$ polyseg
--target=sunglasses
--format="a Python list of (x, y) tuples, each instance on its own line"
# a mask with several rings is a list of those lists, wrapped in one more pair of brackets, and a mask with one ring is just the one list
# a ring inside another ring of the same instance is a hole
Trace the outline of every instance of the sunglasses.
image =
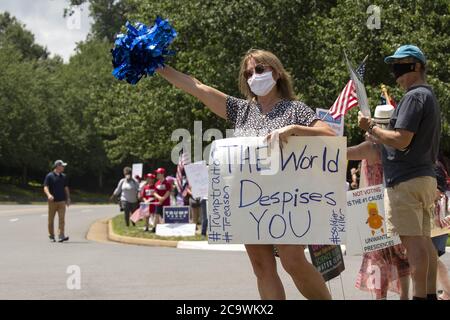
[(269, 66), (261, 64), (257, 64), (254, 69), (254, 72), (253, 71), (253, 70), (248, 70), (244, 71), (244, 76), (247, 80), (248, 79), (253, 76), (253, 73), (260, 74), (264, 73)]

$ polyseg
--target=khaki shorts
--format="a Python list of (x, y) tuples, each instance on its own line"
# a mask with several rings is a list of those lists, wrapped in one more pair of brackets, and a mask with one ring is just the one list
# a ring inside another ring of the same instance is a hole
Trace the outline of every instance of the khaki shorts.
[(384, 200), (385, 207), (387, 232), (389, 236), (397, 234), (401, 236), (430, 236), (431, 232), (431, 220), (433, 216), (434, 206), (434, 200), (436, 195), (437, 183), (435, 178), (427, 176), (422, 176), (398, 184), (391, 188), (386, 188)]

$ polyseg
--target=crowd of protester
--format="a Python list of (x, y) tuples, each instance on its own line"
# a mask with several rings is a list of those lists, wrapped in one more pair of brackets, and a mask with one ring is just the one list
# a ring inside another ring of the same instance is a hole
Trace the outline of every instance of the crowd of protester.
[(156, 232), (157, 225), (164, 222), (164, 207), (173, 206), (189, 206), (189, 222), (195, 224), (198, 231), (201, 224), (201, 234), (206, 236), (207, 215), (206, 210), (207, 210), (206, 199), (194, 198), (188, 181), (184, 175), (182, 190), (179, 190), (175, 182), (175, 178), (171, 176), (167, 176), (165, 168), (158, 168), (153, 173), (148, 173), (142, 177), (138, 176), (132, 177), (132, 169), (126, 166), (123, 171), (124, 176), (119, 182), (110, 199), (118, 201), (120, 211), (124, 212), (125, 225), (136, 227), (136, 222), (140, 220), (145, 220), (144, 232)]

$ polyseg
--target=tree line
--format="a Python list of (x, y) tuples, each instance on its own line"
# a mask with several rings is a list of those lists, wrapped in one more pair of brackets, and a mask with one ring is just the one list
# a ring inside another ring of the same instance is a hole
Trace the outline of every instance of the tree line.
[[(113, 79), (110, 51), (115, 37), (127, 20), (151, 24), (157, 15), (168, 18), (179, 34), (172, 47), (177, 53), (167, 63), (228, 94), (238, 96), (237, 80), (240, 59), (249, 48), (262, 48), (274, 52), (292, 75), (297, 96), (313, 108), (329, 108), (349, 79), (343, 56), (344, 49), (356, 65), (368, 54), (365, 83), (372, 111), (380, 101), (380, 86), (383, 82), (398, 103), (402, 95), (382, 58), (393, 53), (399, 45), (409, 43), (419, 45), (429, 60), (426, 80), (433, 86), (442, 110), (442, 149), (449, 155), (450, 71), (450, 4), (447, 0), (429, 1), (378, 1), (380, 28), (369, 28), (367, 23), (372, 13), (367, 11), (372, 1), (241, 0), (229, 1), (174, 0), (164, 1), (138, 0), (71, 0), (71, 6), (62, 14), (69, 15), (75, 6), (88, 2), (94, 23), (87, 39), (78, 45), (76, 51), (67, 64), (58, 56), (51, 56), (47, 49), (35, 43), (32, 30), (27, 30), (21, 22), (7, 13), (0, 13), (0, 175), (15, 176), (24, 183), (31, 179), (41, 179), (54, 160), (61, 158), (70, 163), (70, 180), (84, 188), (111, 186), (117, 179), (123, 166), (135, 162), (144, 162), (148, 169), (163, 165), (173, 174), (176, 167), (169, 161), (174, 142), (170, 141), (172, 131), (183, 127), (193, 132), (194, 120), (202, 121), (203, 129), (216, 128), (226, 131), (228, 124), (212, 114), (199, 102), (171, 86), (158, 76), (141, 80), (135, 87)], [(345, 118), (345, 132), (350, 146), (364, 139), (356, 123), (357, 110), (352, 110)]]

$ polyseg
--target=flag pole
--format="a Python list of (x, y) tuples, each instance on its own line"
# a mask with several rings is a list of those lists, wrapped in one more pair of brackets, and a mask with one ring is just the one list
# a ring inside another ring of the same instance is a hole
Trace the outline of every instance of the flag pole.
[(387, 104), (392, 105), (393, 105), (391, 101), (391, 99), (387, 91), (387, 88), (385, 84), (382, 84), (381, 87), (382, 95), (383, 93), (386, 100)]

